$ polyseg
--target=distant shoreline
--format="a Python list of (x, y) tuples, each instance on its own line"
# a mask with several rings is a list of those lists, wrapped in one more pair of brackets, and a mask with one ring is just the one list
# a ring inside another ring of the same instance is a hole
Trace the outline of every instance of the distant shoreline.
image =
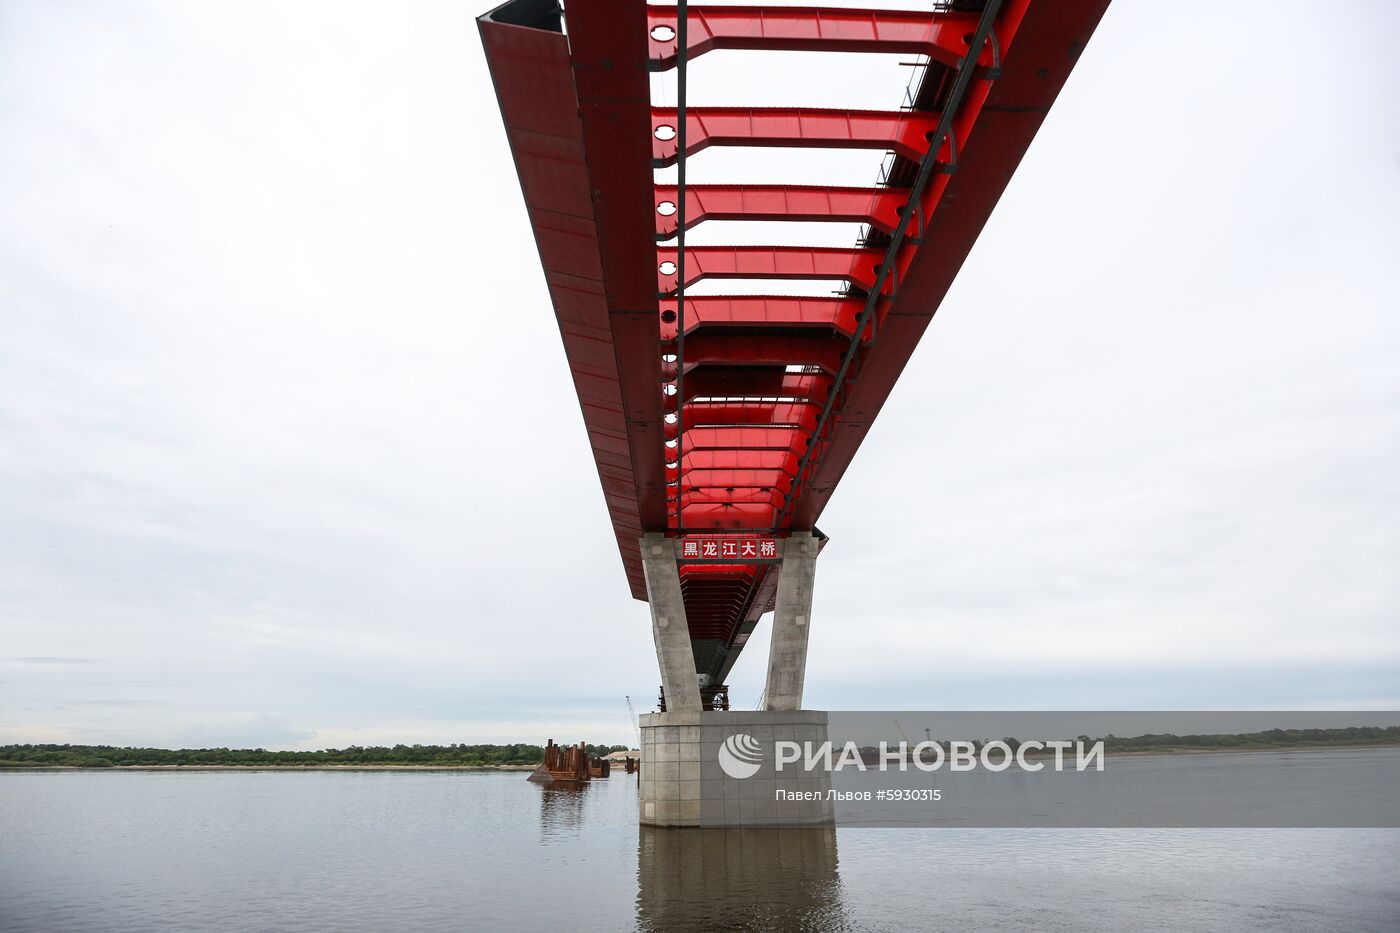
[[(1267, 746), (1208, 747), (1196, 746), (1164, 746), (1141, 749), (1104, 749), (1104, 758), (1134, 758), (1248, 754), (1253, 753), (1287, 753), (1336, 751), (1349, 752), (1377, 749), (1389, 749), (1400, 748), (1400, 740), (1381, 742), (1345, 744), (1310, 744)], [(1026, 761), (1054, 760), (1056, 755), (1053, 749), (1038, 749), (1023, 755)], [(873, 747), (867, 747), (861, 750), (866, 754), (865, 763), (869, 766), (879, 760), (868, 756), (877, 752)], [(913, 755), (907, 755), (903, 760), (907, 763), (914, 763)], [(1063, 754), (1067, 758), (1073, 758), (1067, 749)], [(932, 756), (925, 756), (925, 762), (931, 761)]]
[[(1167, 746), (1142, 749), (1122, 750), (1104, 749), (1107, 757), (1129, 757), (1228, 754), (1279, 752), (1353, 751), (1400, 747), (1400, 741), (1337, 745), (1320, 744), (1234, 747)], [(1027, 759), (1054, 757), (1053, 751), (1025, 755)]]
[[(228, 765), (118, 765), (108, 766), (13, 764), (0, 762), (0, 773), (13, 772), (102, 771), (182, 772), (265, 771), (288, 772), (529, 772), (538, 768), (537, 764), (416, 765), (412, 764), (329, 764), (285, 765), (269, 764)], [(1345, 752), (1400, 748), (1400, 741), (1362, 744), (1336, 745), (1319, 744), (1305, 745), (1206, 748), (1195, 746), (1176, 746), (1137, 750), (1105, 750), (1107, 758), (1129, 758), (1242, 754), (1275, 752), (1282, 753), (1339, 751)], [(1054, 758), (1053, 752), (1041, 752), (1025, 755), (1028, 760)]]
[[(525, 743), (428, 745), (358, 746), (313, 750), (270, 750), (263, 748), (169, 748), (41, 743), (0, 745), (0, 771), (27, 768), (187, 770), (191, 769), (348, 770), (528, 770), (537, 767), (545, 758), (546, 746)], [(588, 755), (597, 758), (625, 750), (625, 746), (586, 745)]]

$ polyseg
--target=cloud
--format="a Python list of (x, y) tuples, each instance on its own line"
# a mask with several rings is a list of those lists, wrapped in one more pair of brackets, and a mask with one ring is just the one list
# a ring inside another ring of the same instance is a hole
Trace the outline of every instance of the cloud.
[(97, 659), (92, 658), (45, 656), (21, 656), (8, 658), (4, 660), (19, 663), (45, 665), (74, 665), (94, 663)]
[[(5, 660), (1, 738), (224, 745), (561, 738), (626, 741), (625, 696), (650, 709), (658, 681), (646, 607), (630, 600), (469, 5), (424, 2), (386, 16), (375, 4), (290, 5), (270, 31), (263, 12), (238, 3), (82, 7), (17, 1), (0, 29), (0, 602), (0, 639), (26, 654)], [(818, 570), (807, 700), (828, 708), (1086, 701), (1106, 705), (1377, 703), (1400, 693), (1399, 561), (1400, 295), (1400, 173), (1394, 172), (1397, 7), (1378, 2), (1348, 46), (1317, 46), (1315, 13), (1304, 6), (1237, 3), (1218, 9), (1209, 35), (1165, 4), (1117, 4), (1108, 13), (820, 523), (831, 538)], [(862, 56), (860, 80), (797, 54), (763, 82), (741, 52), (711, 52), (695, 63), (691, 102), (893, 104), (910, 72), (897, 62)], [(879, 156), (810, 152), (798, 160), (712, 149), (695, 157), (690, 182), (871, 182)], [(735, 704), (751, 707), (763, 687), (768, 628), (763, 624), (730, 677)], [(694, 240), (800, 241), (811, 228), (703, 225)], [(1298, 113), (1309, 113), (1329, 170), (1298, 175)], [(1182, 47), (1216, 66), (1181, 72)], [(1164, 146), (1163, 126), (1191, 129)]]
[(237, 748), (264, 748), (277, 749), (299, 746), (316, 736), (314, 731), (295, 728), (287, 718), (271, 715), (256, 715), (241, 720), (212, 724), (202, 723), (185, 728), (173, 736), (173, 747), (190, 748), (220, 747)]
[(98, 706), (120, 708), (134, 708), (167, 706), (174, 705), (167, 701), (143, 699), (116, 698), (108, 699), (80, 700), (73, 701), (73, 705), (88, 706)]

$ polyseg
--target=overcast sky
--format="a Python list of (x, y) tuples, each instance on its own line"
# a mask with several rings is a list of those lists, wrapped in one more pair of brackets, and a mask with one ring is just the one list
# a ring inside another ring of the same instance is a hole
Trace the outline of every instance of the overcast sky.
[[(658, 683), (646, 606), (629, 598), (473, 21), (485, 3), (33, 2), (0, 2), (0, 741), (319, 747), (350, 743), (630, 739), (624, 696), (649, 709)], [(819, 565), (806, 701), (811, 708), (1400, 708), (1400, 101), (1400, 7), (1389, 0), (1342, 2), (1320, 20), (1316, 3), (1117, 1), (1104, 20), (820, 524), (832, 540)], [(692, 65), (690, 102), (893, 107), (910, 75), (905, 58), (711, 53)], [(880, 159), (869, 153), (781, 155), (708, 151), (691, 160), (690, 180), (870, 183)], [(853, 229), (704, 224), (691, 241), (853, 242)], [(761, 689), (768, 635), (766, 619), (730, 677), (736, 704), (752, 708)], [(674, 103), (674, 84), (656, 81), (657, 103)]]

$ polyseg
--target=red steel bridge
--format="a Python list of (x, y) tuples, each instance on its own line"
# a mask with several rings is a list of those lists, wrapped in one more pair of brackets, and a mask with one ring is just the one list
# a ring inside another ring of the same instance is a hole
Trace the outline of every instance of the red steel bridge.
[[(540, 257), (632, 595), (649, 598), (641, 537), (664, 534), (675, 549), (686, 625), (701, 686), (722, 684), (760, 616), (775, 606), (779, 546), (793, 535), (810, 534), (1107, 6), (1108, 0), (946, 0), (920, 12), (798, 7), (653, 5), (637, 0), (569, 0), (565, 12), (552, 0), (511, 0), (478, 21)], [(921, 76), (901, 103), (899, 86), (890, 88), (891, 109), (863, 111), (812, 108), (686, 107), (686, 63), (716, 49), (884, 53), (917, 56)], [(857, 148), (885, 155), (888, 172), (872, 187), (686, 183), (686, 158), (707, 147)], [(863, 235), (847, 247), (685, 246), (686, 231), (708, 220), (857, 222)], [(772, 295), (685, 295), (694, 282), (715, 278), (773, 279)], [(657, 107), (649, 95), (652, 72), (677, 70), (677, 107)], [(783, 280), (838, 279), (846, 285), (827, 297), (784, 294)], [(655, 169), (674, 165), (676, 183), (657, 184)]]

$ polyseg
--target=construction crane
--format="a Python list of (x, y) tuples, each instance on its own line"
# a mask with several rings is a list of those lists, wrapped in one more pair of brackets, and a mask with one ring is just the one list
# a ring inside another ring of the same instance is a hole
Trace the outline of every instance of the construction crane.
[(637, 746), (639, 749), (641, 743), (639, 725), (632, 705), (630, 699), (630, 695), (625, 695), (625, 699), (630, 721), (635, 735), (637, 739)]

